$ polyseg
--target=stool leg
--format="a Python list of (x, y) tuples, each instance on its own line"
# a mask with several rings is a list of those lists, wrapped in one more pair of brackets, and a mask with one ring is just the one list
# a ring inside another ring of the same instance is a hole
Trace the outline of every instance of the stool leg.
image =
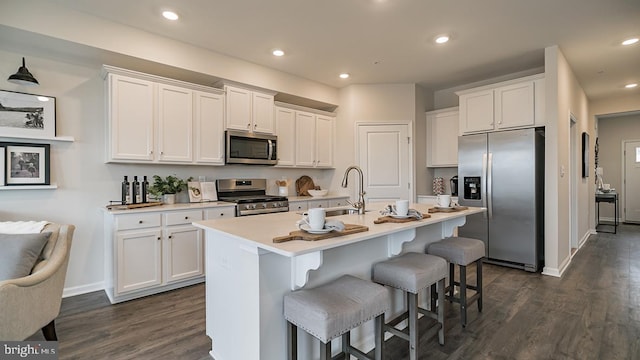
[(479, 295), (477, 302), (478, 310), (480, 312), (482, 312), (483, 303), (482, 302), (482, 297), (483, 293), (482, 286), (482, 259), (480, 259), (476, 261), (477, 265), (476, 273), (477, 277), (477, 291)]
[[(454, 295), (454, 289), (455, 285), (454, 278), (454, 264), (452, 263), (450, 263), (449, 280), (450, 285), (449, 286), (449, 295), (451, 299), (452, 299)], [(452, 302), (451, 300), (449, 301)]]
[(418, 331), (417, 326), (418, 312), (418, 308), (417, 301), (418, 295), (411, 293), (407, 293), (408, 302), (409, 318), (408, 317), (409, 324), (409, 333), (410, 355), (410, 360), (417, 360), (418, 344)]
[(430, 310), (433, 312), (437, 311), (436, 310), (437, 304), (437, 300), (440, 299), (444, 299), (440, 295), (439, 289), (436, 289), (436, 284), (432, 284), (430, 290), (430, 295), (431, 301)]
[[(445, 278), (438, 281), (438, 287), (437, 285), (438, 293), (439, 304), (437, 307), (437, 312), (438, 322), (442, 325), (438, 333), (439, 341), (439, 345), (444, 345), (444, 309), (445, 305), (444, 296)], [(435, 311), (436, 308), (432, 308), (432, 311)]]
[(466, 287), (466, 266), (459, 265), (460, 273), (460, 297), (461, 319), (461, 323), (463, 327), (466, 327), (467, 321), (467, 310)]
[(350, 358), (349, 354), (350, 352), (349, 348), (350, 346), (350, 331), (348, 331), (342, 335), (342, 350), (344, 355), (343, 355), (345, 360), (349, 360)]
[(329, 341), (326, 343), (321, 342), (320, 345), (320, 360), (331, 360), (331, 341)]
[(384, 313), (383, 313), (375, 318), (375, 341), (374, 360), (381, 360), (383, 352), (384, 336), (383, 325), (385, 321), (385, 317)]
[(297, 360), (297, 326), (287, 321), (287, 344), (288, 360)]

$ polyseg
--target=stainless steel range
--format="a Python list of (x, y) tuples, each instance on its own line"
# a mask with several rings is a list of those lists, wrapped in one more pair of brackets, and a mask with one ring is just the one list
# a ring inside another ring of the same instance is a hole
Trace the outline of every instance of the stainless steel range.
[(266, 195), (266, 179), (218, 179), (216, 181), (218, 200), (236, 203), (236, 216), (241, 216), (290, 211), (287, 197), (272, 195)]

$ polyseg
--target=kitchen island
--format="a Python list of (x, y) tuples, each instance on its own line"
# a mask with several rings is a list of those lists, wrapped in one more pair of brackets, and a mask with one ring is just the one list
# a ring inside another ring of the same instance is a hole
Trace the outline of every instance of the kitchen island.
[[(285, 235), (294, 230), (301, 215), (295, 212), (280, 213), (193, 222), (194, 225), (205, 230), (206, 248), (206, 333), (212, 340), (211, 356), (217, 360), (245, 359), (250, 360), (286, 359), (286, 322), (283, 316), (283, 296), (293, 290), (303, 287), (313, 287), (332, 280), (344, 274), (349, 274), (370, 280), (372, 264), (409, 251), (424, 252), (427, 244), (452, 235), (455, 228), (464, 224), (466, 216), (485, 211), (481, 208), (471, 208), (459, 212), (430, 214), (430, 218), (403, 223), (374, 224), (384, 203), (369, 204), (371, 209), (363, 215), (352, 214), (327, 218), (352, 224), (368, 226), (369, 231), (312, 242), (298, 240), (273, 244), (273, 238)], [(368, 323), (352, 332), (352, 344), (364, 350), (373, 349), (373, 323)], [(301, 359), (313, 359), (318, 357), (318, 341), (299, 330), (298, 348)], [(401, 294), (393, 292), (390, 317), (400, 312), (404, 305)], [(413, 203), (410, 207), (426, 214), (430, 205)], [(334, 345), (335, 353), (339, 345)]]

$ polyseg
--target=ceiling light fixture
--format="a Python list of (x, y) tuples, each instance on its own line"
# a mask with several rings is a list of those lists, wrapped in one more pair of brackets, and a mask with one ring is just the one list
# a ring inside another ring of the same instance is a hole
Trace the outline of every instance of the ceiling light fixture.
[(443, 44), (449, 41), (450, 39), (450, 37), (448, 35), (445, 34), (436, 36), (434, 41), (438, 44)]
[(178, 20), (179, 17), (175, 12), (171, 11), (163, 11), (162, 14), (166, 19), (171, 20), (173, 21)]
[(632, 45), (638, 42), (639, 40), (639, 38), (631, 38), (624, 40), (621, 44), (625, 46)]
[(625, 84), (625, 88), (629, 89), (637, 87), (639, 85), (636, 83), (631, 83), (626, 85)]
[(15, 74), (12, 75), (6, 80), (10, 82), (21, 85), (28, 85), (32, 86), (35, 85), (39, 85), (39, 83), (33, 76), (26, 67), (25, 63), (25, 59), (23, 56), (22, 61), (22, 65)]
[(272, 54), (275, 56), (280, 57), (284, 55), (285, 54), (283, 50), (279, 49), (276, 49), (272, 51)]
[(349, 78), (350, 76), (350, 74), (346, 73), (341, 73), (339, 76), (340, 78), (345, 79)]

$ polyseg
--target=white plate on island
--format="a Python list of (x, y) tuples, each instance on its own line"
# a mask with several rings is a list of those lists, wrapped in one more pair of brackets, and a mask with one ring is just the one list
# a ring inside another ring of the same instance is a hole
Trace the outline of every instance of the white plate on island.
[(334, 229), (330, 228), (325, 228), (317, 230), (312, 230), (308, 224), (302, 224), (298, 227), (302, 230), (311, 234), (325, 234), (332, 231)]
[(435, 208), (440, 209), (451, 209), (455, 207), (453, 206), (449, 206), (445, 207), (436, 205)]
[(390, 214), (389, 216), (393, 217), (391, 218), (401, 219), (405, 219), (411, 217), (410, 215), (400, 215)]

